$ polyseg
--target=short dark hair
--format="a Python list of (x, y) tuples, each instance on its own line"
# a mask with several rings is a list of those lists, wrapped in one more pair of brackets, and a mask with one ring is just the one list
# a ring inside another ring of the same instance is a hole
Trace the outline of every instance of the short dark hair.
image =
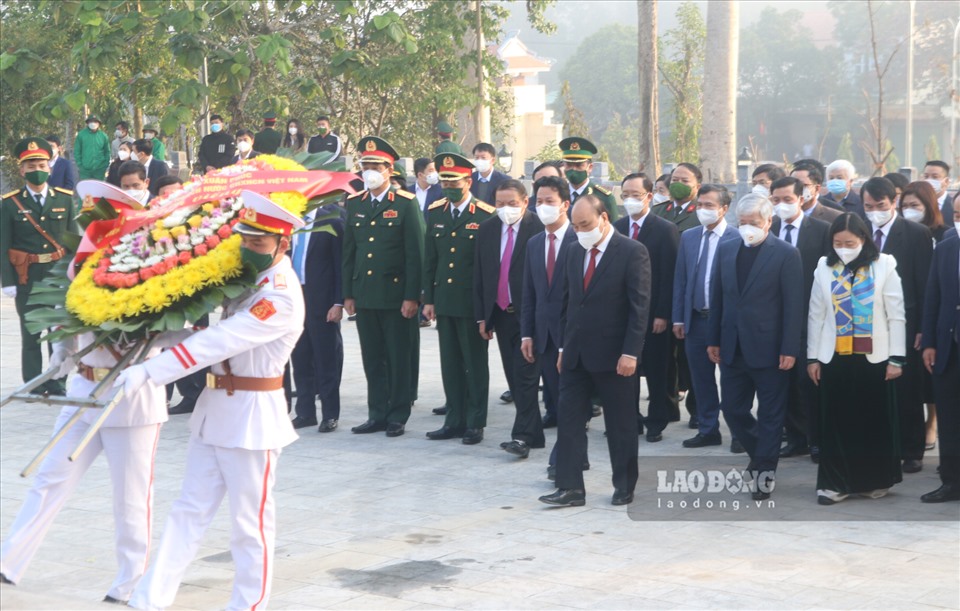
[(152, 155), (154, 147), (152, 141), (147, 139), (142, 138), (134, 141), (133, 144), (134, 149), (140, 152), (144, 153), (149, 156)]
[(479, 152), (485, 152), (490, 154), (491, 156), (496, 157), (497, 153), (495, 148), (492, 144), (484, 142), (480, 142), (473, 147), (472, 152), (475, 156)]
[(221, 120), (219, 121), (223, 122), (223, 119), (221, 115), (217, 114), (212, 114), (210, 117), (210, 121)]
[(879, 258), (879, 252), (871, 236), (865, 221), (857, 214), (848, 212), (840, 215), (831, 224), (829, 236), (829, 242), (831, 246), (827, 254), (826, 265), (833, 266), (841, 260), (832, 245), (834, 236), (839, 232), (848, 231), (863, 241), (862, 249), (858, 257), (846, 265), (848, 269), (855, 270), (868, 265)]
[(804, 162), (797, 162), (792, 168), (791, 173), (797, 171), (803, 171), (807, 172), (808, 177), (813, 184), (819, 185), (823, 185), (823, 171), (815, 164)]
[(643, 187), (645, 191), (650, 192), (653, 190), (653, 183), (650, 179), (645, 173), (639, 172), (635, 172), (627, 175), (622, 179), (621, 184), (621, 189), (628, 180), (641, 179)]
[(123, 178), (125, 176), (132, 174), (137, 174), (141, 180), (145, 180), (147, 176), (145, 166), (138, 161), (132, 160), (126, 160), (118, 167), (118, 180)]
[[(687, 162), (682, 162), (677, 165), (677, 168), (682, 167), (687, 169), (692, 172), (697, 180), (697, 184), (702, 183), (702, 172), (699, 167), (691, 163)], [(671, 177), (672, 179), (672, 172)]]
[(793, 169), (801, 169), (800, 166), (811, 166), (817, 169), (821, 178), (826, 175), (826, 166), (818, 160), (813, 158), (805, 158), (796, 161), (793, 165)]
[(903, 190), (910, 182), (909, 178), (905, 175), (899, 172), (891, 172), (882, 176), (894, 184), (895, 188), (902, 192)]
[(720, 184), (714, 184), (705, 184), (700, 186), (697, 197), (710, 193), (717, 193), (720, 201), (720, 205), (728, 207), (730, 206), (732, 199), (731, 193), (729, 191), (726, 187)]
[(548, 160), (538, 165), (534, 170), (531, 176), (535, 176), (538, 172), (547, 167), (552, 167), (557, 170), (558, 176), (563, 176), (563, 173), (561, 169), (562, 165), (562, 161), (558, 160)]
[(661, 182), (666, 183), (664, 184), (669, 183), (670, 178), (672, 174), (667, 173), (660, 175), (654, 182), (654, 183)]
[(516, 179), (510, 178), (504, 180), (497, 186), (496, 191), (497, 192), (508, 190), (514, 190), (522, 197), (527, 197), (527, 192), (522, 182)]
[(44, 138), (48, 143), (55, 144), (58, 146), (61, 146), (61, 141), (59, 137), (53, 134), (51, 134), (44, 137)]
[(867, 193), (875, 200), (881, 200), (885, 198), (889, 199), (892, 204), (896, 198), (896, 189), (893, 183), (887, 179), (882, 177), (874, 177), (867, 180), (861, 188), (861, 198), (863, 193)]
[(321, 121), (325, 121), (330, 122), (330, 119), (328, 115), (321, 115), (317, 118), (317, 122)]
[(165, 187), (176, 184), (182, 185), (183, 181), (175, 174), (168, 174), (158, 178), (152, 186), (155, 192), (156, 192)]
[(945, 162), (941, 160), (930, 160), (925, 163), (924, 167), (930, 166), (939, 167), (945, 170), (946, 174), (949, 175), (951, 167)]
[(542, 188), (548, 188), (556, 191), (562, 201), (570, 201), (570, 192), (569, 185), (566, 180), (560, 177), (550, 176), (544, 176), (537, 180), (533, 186), (534, 193), (536, 193)]
[(239, 139), (241, 137), (250, 137), (251, 139), (255, 138), (255, 134), (252, 130), (246, 129), (239, 129), (235, 135), (235, 139)]
[(601, 216), (608, 213), (603, 202), (596, 196), (592, 194), (584, 194), (577, 198), (576, 205), (583, 203), (589, 206), (594, 211), (597, 216)]
[(903, 199), (907, 196), (911, 195), (917, 198), (922, 204), (924, 208), (924, 217), (921, 223), (931, 229), (934, 229), (944, 225), (944, 219), (940, 209), (934, 188), (924, 180), (909, 183), (902, 191), (901, 196), (901, 211)]
[(773, 182), (787, 175), (782, 168), (775, 164), (769, 163), (763, 164), (756, 167), (751, 176), (753, 179), (760, 174), (766, 174), (769, 179)]
[(795, 195), (802, 198), (804, 185), (798, 178), (791, 176), (785, 176), (773, 181), (770, 187), (771, 194), (774, 190), (792, 186)]
[(434, 161), (431, 159), (426, 157), (422, 157), (414, 160), (414, 175), (419, 174), (425, 171), (425, 169)]
[(123, 121), (118, 121), (115, 125), (115, 127), (118, 127), (123, 129), (129, 131), (129, 127), (127, 122)]

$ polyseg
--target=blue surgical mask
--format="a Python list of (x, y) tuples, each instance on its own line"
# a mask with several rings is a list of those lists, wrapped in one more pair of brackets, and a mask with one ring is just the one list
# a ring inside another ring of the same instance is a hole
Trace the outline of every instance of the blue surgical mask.
[(217, 123), (218, 124), (212, 124), (211, 127), (211, 132), (213, 133), (217, 133), (221, 131), (222, 127), (222, 125)]
[(832, 179), (827, 181), (826, 185), (829, 192), (834, 195), (841, 195), (847, 192), (847, 184), (846, 180), (840, 179)]

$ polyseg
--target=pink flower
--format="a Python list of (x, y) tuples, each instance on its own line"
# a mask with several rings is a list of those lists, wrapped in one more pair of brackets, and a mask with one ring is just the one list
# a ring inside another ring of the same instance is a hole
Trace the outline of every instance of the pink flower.
[(208, 249), (205, 244), (199, 244), (194, 247), (193, 252), (195, 256), (200, 257), (207, 255)]
[(211, 249), (216, 247), (221, 241), (219, 237), (215, 235), (211, 235), (206, 238), (205, 243), (207, 248)]
[(122, 283), (123, 287), (127, 288), (131, 288), (137, 285), (140, 281), (139, 274), (135, 272), (131, 273), (122, 274)]
[(188, 251), (181, 251), (178, 256), (179, 262), (184, 265), (188, 263), (192, 258), (192, 254)]
[(171, 255), (163, 260), (162, 264), (163, 264), (165, 271), (168, 271), (177, 267), (179, 260), (176, 255)]
[(139, 271), (140, 278), (145, 281), (157, 275), (157, 274), (153, 266), (149, 268), (144, 268)]
[(229, 238), (232, 233), (232, 225), (224, 224), (218, 229), (217, 234), (221, 239), (225, 239)]
[[(167, 261), (162, 261), (154, 265), (149, 268), (154, 276), (163, 275), (168, 269)], [(171, 265), (175, 266), (177, 261), (172, 261)]]

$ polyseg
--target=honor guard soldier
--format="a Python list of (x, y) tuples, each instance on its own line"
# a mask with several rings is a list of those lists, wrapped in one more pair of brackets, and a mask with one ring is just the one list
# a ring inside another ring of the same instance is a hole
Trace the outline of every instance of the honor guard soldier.
[(486, 423), (489, 388), (488, 342), (478, 331), (473, 300), (475, 249), (481, 222), (496, 214), (496, 208), (474, 198), (470, 191), (473, 164), (462, 156), (454, 153), (441, 153), (433, 160), (438, 170), (444, 197), (428, 207), (425, 254), (424, 303), (424, 316), (431, 320), (436, 318), (439, 337), (442, 377), (447, 409), (444, 425), (440, 429), (427, 433), (428, 438), (436, 440), (461, 437), (464, 444), (475, 444), (481, 441)]
[(446, 121), (440, 121), (437, 126), (437, 131), (439, 142), (436, 146), (434, 152), (436, 156), (442, 153), (453, 153), (464, 156), (461, 146), (452, 140), (454, 128)]
[(563, 168), (564, 174), (570, 184), (571, 206), (581, 195), (590, 194), (595, 195), (603, 203), (611, 222), (618, 218), (618, 212), (616, 200), (612, 192), (594, 181), (590, 176), (593, 166), (593, 157), (597, 152), (596, 146), (588, 140), (578, 137), (568, 137), (559, 142), (559, 146), (562, 152)]
[(391, 187), (389, 179), (398, 154), (385, 140), (369, 136), (361, 139), (357, 144), (365, 190), (347, 198), (343, 254), (343, 287), (344, 307), (348, 314), (355, 314), (368, 393), (368, 421), (352, 429), (353, 433), (362, 434), (383, 431), (390, 437), (402, 436), (411, 410), (419, 367), (419, 328), (417, 315), (420, 296), (424, 247), (423, 242), (423, 219), (416, 196), (409, 192)]
[(273, 112), (268, 112), (263, 115), (263, 128), (256, 134), (253, 144), (253, 150), (262, 154), (275, 154), (281, 143), (282, 138), (281, 134), (274, 129), (276, 122), (276, 114)]
[(139, 609), (159, 609), (171, 606), (187, 568), (199, 549), (202, 537), (225, 495), (229, 497), (232, 528), (230, 547), (236, 571), (228, 609), (267, 608), (271, 590), (276, 523), (273, 489), (280, 450), (298, 438), (288, 416), (283, 387), (283, 370), (302, 332), (305, 309), (302, 292), (295, 287), (297, 280), (287, 255), (292, 232), (305, 226), (301, 218), (258, 193), (242, 191), (244, 205), (234, 231), (242, 236), (241, 256), (244, 263), (257, 269), (256, 288), (224, 303), (223, 316), (219, 324), (197, 332), (146, 363), (127, 368), (116, 381), (129, 397), (144, 385), (160, 387), (209, 366), (211, 370), (190, 421), (191, 437), (187, 452), (187, 465), (180, 497), (172, 505), (154, 564), (135, 590), (129, 605)]
[[(28, 381), (42, 374), (42, 351), (39, 343), (40, 335), (29, 333), (23, 323), (26, 312), (41, 306), (27, 304), (33, 284), (43, 279), (56, 262), (66, 254), (62, 244), (64, 233), (73, 226), (72, 191), (59, 188), (50, 188), (47, 183), (50, 173), (51, 146), (44, 139), (33, 137), (20, 140), (14, 148), (14, 155), (19, 164), (19, 171), (25, 182), (24, 188), (5, 194), (0, 205), (0, 277), (3, 295), (15, 299), (16, 310), (20, 320), (21, 344), (21, 372), (24, 381)], [(53, 380), (35, 391), (63, 394), (64, 382)]]

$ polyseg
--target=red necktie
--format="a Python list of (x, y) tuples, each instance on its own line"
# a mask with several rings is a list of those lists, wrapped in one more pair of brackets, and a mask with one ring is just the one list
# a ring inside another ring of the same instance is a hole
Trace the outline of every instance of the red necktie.
[(592, 248), (590, 252), (590, 258), (588, 266), (584, 276), (584, 291), (586, 291), (591, 281), (595, 271), (596, 265), (596, 257), (600, 250), (596, 248)]
[(556, 256), (556, 235), (552, 233), (548, 234), (549, 244), (549, 248), (547, 258), (546, 269), (548, 284), (549, 287), (552, 283), (552, 278), (555, 270)]
[(640, 229), (639, 224), (635, 223), (633, 225), (632, 236), (631, 236), (633, 240), (638, 240), (639, 230)]

